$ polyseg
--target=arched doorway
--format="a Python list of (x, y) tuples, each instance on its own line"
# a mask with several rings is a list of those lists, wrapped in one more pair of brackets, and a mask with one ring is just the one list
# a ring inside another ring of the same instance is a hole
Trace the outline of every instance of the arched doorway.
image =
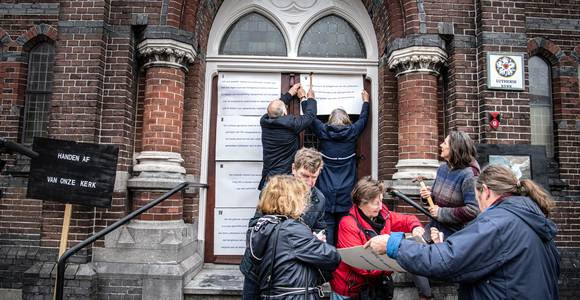
[[(333, 1), (252, 1), (224, 1), (216, 16), (209, 36), (206, 63), (204, 118), (204, 132), (202, 146), (201, 182), (209, 182), (210, 189), (200, 194), (198, 239), (205, 242), (205, 262), (237, 262), (244, 249), (244, 235), (248, 218), (253, 214), (258, 195), (257, 186), (257, 175), (261, 170), (261, 149), (259, 145), (259, 117), (263, 114), (268, 101), (287, 91), (291, 84), (299, 81), (305, 83), (311, 72), (317, 80), (336, 83), (338, 88), (344, 87), (343, 82), (357, 82), (360, 89), (365, 88), (371, 95), (371, 99), (378, 99), (378, 50), (375, 32), (367, 11), (361, 2)], [(364, 170), (358, 174), (377, 176), (377, 119), (378, 101), (371, 100), (371, 119), (365, 131), (364, 141), (358, 149), (359, 154), (364, 153), (359, 164)], [(305, 145), (315, 146), (316, 142), (306, 132), (303, 138)], [(297, 104), (293, 113), (299, 113)], [(353, 108), (352, 114), (360, 113)]]

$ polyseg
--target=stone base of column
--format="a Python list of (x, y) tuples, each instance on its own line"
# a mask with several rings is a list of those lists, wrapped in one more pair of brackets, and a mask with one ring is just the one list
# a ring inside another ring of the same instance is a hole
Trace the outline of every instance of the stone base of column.
[[(105, 237), (105, 248), (93, 248), (94, 255), (93, 262), (101, 285), (114, 287), (119, 280), (132, 280), (135, 289), (141, 290), (142, 299), (183, 299), (183, 287), (202, 269), (203, 261), (201, 247), (196, 238), (198, 230), (191, 224), (186, 224), (182, 220), (174, 221), (140, 221), (136, 220), (116, 230)], [(107, 293), (104, 289), (100, 293)]]
[(440, 165), (439, 161), (431, 159), (400, 159), (395, 167), (399, 170), (393, 175), (393, 187), (404, 194), (412, 196), (415, 195), (419, 195), (419, 183), (412, 181), (418, 176), (422, 176), (424, 181), (427, 186), (430, 186), (435, 178), (437, 169)]

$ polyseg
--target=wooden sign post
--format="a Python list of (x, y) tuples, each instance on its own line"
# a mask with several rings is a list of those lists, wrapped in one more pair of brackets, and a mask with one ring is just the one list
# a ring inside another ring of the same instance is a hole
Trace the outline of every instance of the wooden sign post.
[[(71, 219), (72, 211), (72, 204), (65, 204), (65, 209), (64, 213), (63, 224), (61, 232), (61, 236), (59, 248), (59, 253), (58, 258), (62, 257), (62, 256), (65, 252), (67, 248), (69, 229)], [(55, 283), (54, 287), (55, 291), (57, 287), (57, 282), (55, 279)], [(53, 293), (53, 300), (55, 300), (56, 294), (57, 293)]]
[(65, 209), (64, 213), (63, 224), (61, 232), (61, 237), (59, 249), (59, 258), (63, 255), (67, 248), (67, 247), (69, 228), (72, 212), (72, 204), (65, 204)]

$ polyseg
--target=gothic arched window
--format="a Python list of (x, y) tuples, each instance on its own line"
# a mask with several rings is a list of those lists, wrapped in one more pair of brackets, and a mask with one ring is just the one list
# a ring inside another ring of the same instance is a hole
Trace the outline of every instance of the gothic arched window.
[(228, 55), (241, 55), (264, 56), (287, 56), (287, 48), (281, 31), (276, 27), (274, 23), (265, 17), (257, 13), (250, 13), (243, 16), (230, 27), (224, 36), (220, 45), (219, 54)]
[(344, 19), (335, 15), (330, 15), (320, 19), (310, 26), (303, 36), (299, 46), (298, 56), (314, 57), (351, 58), (366, 58), (366, 50), (362, 39), (358, 32)]
[(534, 145), (546, 145), (546, 152), (548, 157), (554, 157), (554, 145), (553, 120), (551, 86), (551, 73), (550, 66), (541, 58), (537, 56), (533, 56), (529, 60), (528, 64), (529, 72), (530, 115), (531, 127), (531, 143)]
[(53, 77), (53, 69), (55, 53), (54, 46), (49, 43), (43, 42), (31, 49), (29, 53), (28, 71), (26, 93), (24, 120), (24, 125), (22, 138), (22, 142), (26, 144), (31, 144), (34, 137), (38, 136), (42, 137), (47, 135), (47, 128), (49, 120), (50, 102), (51, 101)]

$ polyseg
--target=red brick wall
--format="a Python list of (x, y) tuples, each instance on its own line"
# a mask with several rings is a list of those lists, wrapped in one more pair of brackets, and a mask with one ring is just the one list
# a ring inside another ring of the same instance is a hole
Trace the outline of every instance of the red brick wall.
[[(22, 118), (24, 110), (28, 65), (28, 51), (38, 43), (44, 41), (53, 42), (57, 39), (58, 4), (47, 2), (59, 2), (57, 1), (47, 1), (44, 5), (36, 4), (25, 4), (29, 9), (26, 14), (18, 14), (18, 10), (5, 7), (0, 18), (0, 136), (14, 142), (19, 142), (22, 134)], [(27, 159), (17, 155), (11, 155), (1, 154), (0, 159), (8, 162), (0, 179), (0, 185), (4, 193), (0, 202), (0, 248), (13, 247), (40, 247), (41, 231), (42, 200), (26, 199), (26, 186), (27, 182), (26, 173), (22, 174), (27, 168), (26, 163)], [(7, 277), (2, 276), (0, 287), (19, 287), (7, 285), (21, 275), (4, 273)]]
[[(499, 37), (496, 38), (496, 34), (507, 33), (516, 33), (523, 34), (525, 30), (525, 9), (521, 3), (509, 1), (483, 1), (478, 8), (478, 39), (483, 39), (487, 36), (493, 35), (490, 39), (488, 36), (486, 42), (478, 44), (479, 89), (480, 93), (480, 129), (481, 143), (500, 144), (529, 144), (531, 139), (529, 113), (529, 97), (526, 90), (522, 92), (496, 91), (486, 89), (487, 74), (486, 69), (486, 53), (493, 51), (526, 52), (525, 40), (513, 40), (514, 35), (509, 35), (511, 42), (507, 43)], [(491, 129), (487, 121), (486, 113), (492, 111), (501, 111), (502, 124), (497, 131)]]
[[(109, 1), (69, 1), (61, 3), (59, 15), (59, 30), (54, 71), (53, 94), (51, 106), (51, 115), (49, 127), (49, 136), (53, 138), (93, 143), (99, 143), (103, 108), (103, 92), (106, 60), (107, 38), (104, 25), (109, 18)], [(54, 248), (58, 247), (64, 207), (62, 204), (44, 201), (42, 213), (42, 247)], [(70, 229), (69, 240), (69, 245), (73, 245), (89, 237), (94, 231), (95, 209), (73, 204), (73, 212)]]
[[(395, 166), (398, 160), (398, 113), (397, 80), (394, 75), (388, 67), (386, 54), (381, 53), (378, 72), (379, 76), (378, 84), (378, 99), (371, 99), (378, 102), (378, 176), (382, 179), (391, 179), (396, 170)], [(395, 1), (386, 1), (382, 3), (375, 1), (363, 1), (370, 15), (376, 35), (379, 51), (385, 50), (388, 43), (397, 38), (403, 37), (404, 33), (405, 23), (403, 15), (404, 11), (399, 2)]]
[(140, 14), (146, 17), (148, 25), (161, 25), (161, 14), (163, 0), (136, 0), (134, 1), (110, 1), (110, 7), (111, 5), (109, 24), (113, 25), (131, 25), (133, 18)]
[(391, 179), (393, 174), (397, 171), (395, 166), (398, 160), (398, 102), (397, 79), (385, 63), (379, 69), (379, 80), (378, 129), (378, 177), (387, 180)]
[[(178, 192), (158, 205), (150, 209), (138, 217), (139, 220), (154, 221), (162, 221), (179, 220), (183, 218), (183, 198), (182, 194)], [(135, 192), (133, 195), (133, 211), (143, 206), (156, 199), (165, 193), (157, 192)]]
[[(191, 17), (186, 17), (182, 18), (182, 30), (193, 30), (199, 46), (198, 54), (186, 77), (186, 82), (184, 106), (183, 139), (183, 150), (182, 155), (185, 161), (184, 166), (186, 169), (187, 174), (193, 175), (193, 180), (199, 180), (201, 169), (201, 153), (203, 134), (203, 118), (206, 68), (205, 70), (205, 57), (209, 34), (213, 21), (222, 1), (205, 1), (201, 2), (193, 1), (187, 1), (184, 10), (189, 13), (183, 15), (188, 16), (195, 15), (195, 18)], [(197, 193), (191, 194), (186, 193), (184, 197), (184, 222), (191, 223), (197, 219), (199, 214), (199, 199)]]

